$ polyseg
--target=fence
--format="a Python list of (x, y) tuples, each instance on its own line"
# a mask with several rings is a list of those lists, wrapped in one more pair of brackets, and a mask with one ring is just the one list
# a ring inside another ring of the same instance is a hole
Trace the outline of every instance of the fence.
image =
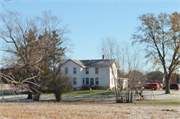
[(144, 89), (146, 90), (142, 89), (118, 89), (120, 90), (115, 90), (114, 93), (116, 97), (116, 102), (118, 103), (122, 103), (126, 102), (127, 103), (131, 103), (131, 102), (143, 99), (155, 100), (155, 95), (156, 91), (154, 90), (152, 90), (148, 89), (150, 90)]

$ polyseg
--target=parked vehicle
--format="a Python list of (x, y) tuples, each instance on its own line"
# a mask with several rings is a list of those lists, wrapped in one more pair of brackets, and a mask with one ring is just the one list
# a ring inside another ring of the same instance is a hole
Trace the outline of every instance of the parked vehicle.
[(158, 83), (146, 83), (148, 84), (144, 84), (143, 87), (146, 89), (150, 89), (155, 90), (161, 87), (160, 86)]
[[(172, 89), (179, 90), (180, 88), (180, 84), (170, 84), (170, 89)], [(167, 89), (165, 88), (167, 87), (163, 87), (163, 90)]]
[(134, 88), (136, 89), (137, 87), (139, 89), (144, 88), (144, 87), (140, 85), (136, 85)]
[(130, 86), (127, 88), (135, 89), (139, 89), (144, 88), (144, 87), (140, 85), (136, 85), (134, 86)]

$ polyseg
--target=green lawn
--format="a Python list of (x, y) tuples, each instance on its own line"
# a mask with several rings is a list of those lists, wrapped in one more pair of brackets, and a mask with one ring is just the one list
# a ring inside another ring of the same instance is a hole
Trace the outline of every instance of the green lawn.
[[(112, 90), (77, 90), (75, 91), (71, 91), (66, 94), (75, 94), (73, 95), (78, 94), (96, 94), (94, 95), (98, 94), (105, 95), (113, 94), (114, 91)], [(126, 93), (128, 92), (123, 90), (122, 93)]]
[(135, 101), (132, 103), (139, 105), (144, 105), (157, 106), (180, 106), (180, 100), (178, 101), (177, 99), (177, 101), (163, 100), (149, 100), (143, 99), (145, 100)]
[(107, 95), (112, 94), (112, 92), (108, 90), (79, 90), (75, 91), (71, 91), (66, 94), (74, 94), (72, 95), (81, 94), (92, 94), (97, 95), (95, 94)]

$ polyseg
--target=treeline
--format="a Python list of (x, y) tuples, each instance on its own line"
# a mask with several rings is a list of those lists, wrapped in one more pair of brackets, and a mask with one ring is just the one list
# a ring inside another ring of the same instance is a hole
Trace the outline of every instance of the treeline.
[[(144, 74), (141, 72), (137, 70), (133, 70), (135, 71), (131, 71), (127, 73), (121, 72), (123, 71), (118, 71), (118, 76), (121, 78), (127, 78), (129, 79), (128, 83), (130, 83), (128, 84), (132, 86), (139, 85), (143, 85), (145, 83), (157, 83), (165, 85), (165, 81), (163, 72), (159, 71), (152, 71), (145, 74)], [(179, 80), (180, 74), (174, 73), (173, 73), (171, 77), (170, 84), (180, 83)]]

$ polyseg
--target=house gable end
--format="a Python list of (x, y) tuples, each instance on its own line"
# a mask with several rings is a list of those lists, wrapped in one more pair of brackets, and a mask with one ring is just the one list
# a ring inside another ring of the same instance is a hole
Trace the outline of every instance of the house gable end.
[(61, 65), (60, 66), (60, 67), (66, 65), (68, 62), (72, 62), (77, 65), (81, 67), (83, 67), (83, 65), (81, 65), (81, 64), (76, 61), (78, 60), (72, 60), (70, 59), (68, 60)]

